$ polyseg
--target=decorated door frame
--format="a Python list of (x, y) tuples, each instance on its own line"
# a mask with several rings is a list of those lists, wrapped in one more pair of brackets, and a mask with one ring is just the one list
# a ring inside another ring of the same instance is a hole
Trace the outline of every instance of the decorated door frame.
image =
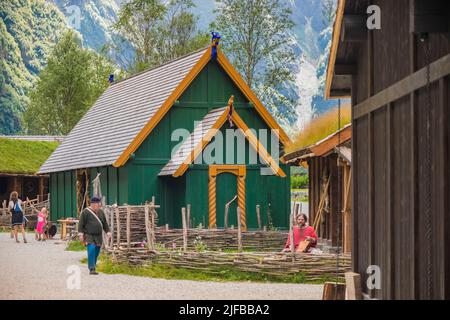
[(242, 229), (246, 231), (246, 210), (245, 189), (246, 167), (245, 165), (209, 165), (209, 184), (208, 188), (209, 210), (209, 228), (217, 228), (216, 215), (216, 180), (218, 175), (224, 173), (229, 173), (233, 174), (237, 176), (237, 186), (238, 206), (240, 209), (241, 213), (240, 217)]

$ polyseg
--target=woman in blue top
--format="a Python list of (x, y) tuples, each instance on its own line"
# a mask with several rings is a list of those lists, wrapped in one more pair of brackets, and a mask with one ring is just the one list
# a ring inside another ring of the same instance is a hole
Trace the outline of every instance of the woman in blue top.
[(19, 243), (18, 236), (18, 226), (21, 226), (21, 230), (23, 238), (23, 243), (27, 243), (25, 236), (24, 220), (24, 216), (22, 206), (22, 201), (19, 199), (18, 194), (16, 191), (12, 191), (10, 195), (10, 199), (8, 207), (12, 215), (12, 222), (11, 224), (13, 228), (14, 232), (14, 236), (17, 243)]

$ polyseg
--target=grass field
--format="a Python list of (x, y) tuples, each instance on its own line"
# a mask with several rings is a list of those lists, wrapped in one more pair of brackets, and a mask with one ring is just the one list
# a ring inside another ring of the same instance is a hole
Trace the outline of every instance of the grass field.
[[(316, 281), (306, 281), (304, 272), (299, 272), (295, 275), (282, 277), (269, 276), (258, 273), (245, 272), (234, 270), (229, 267), (216, 268), (213, 273), (197, 270), (182, 268), (176, 268), (171, 266), (156, 264), (149, 266), (144, 266), (136, 267), (123, 264), (113, 263), (109, 257), (104, 254), (100, 255), (97, 267), (97, 271), (107, 274), (125, 274), (129, 275), (156, 278), (180, 280), (211, 281), (221, 282), (238, 281), (263, 282), (284, 283), (295, 283), (322, 284), (333, 277), (324, 277), (320, 280)], [(87, 258), (83, 258), (81, 263), (87, 263)]]
[(0, 138), (0, 172), (5, 173), (14, 173), (33, 174), (37, 172), (41, 166), (58, 146), (60, 142), (38, 141), (16, 140)]
[[(293, 152), (312, 145), (328, 136), (338, 130), (338, 110), (336, 107), (319, 116), (312, 121), (301, 131), (294, 136), (293, 141), (290, 145), (286, 147), (286, 153)], [(351, 109), (349, 104), (341, 106), (341, 119), (340, 128), (351, 122)]]

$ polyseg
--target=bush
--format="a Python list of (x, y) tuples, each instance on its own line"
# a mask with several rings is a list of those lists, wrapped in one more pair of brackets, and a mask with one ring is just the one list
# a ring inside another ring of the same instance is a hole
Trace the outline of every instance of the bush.
[(301, 175), (297, 176), (291, 176), (291, 189), (307, 188), (308, 186), (309, 181), (308, 179), (308, 175)]

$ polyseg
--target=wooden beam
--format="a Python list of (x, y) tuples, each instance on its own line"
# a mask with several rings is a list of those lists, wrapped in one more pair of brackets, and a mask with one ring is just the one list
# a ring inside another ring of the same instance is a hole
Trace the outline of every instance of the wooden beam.
[(336, 62), (334, 69), (334, 74), (337, 75), (352, 75), (357, 73), (357, 68), (356, 64), (352, 64), (338, 63)]
[(361, 277), (358, 273), (350, 272), (346, 272), (345, 274), (346, 286), (346, 300), (361, 300), (362, 298)]
[(412, 0), (410, 3), (410, 32), (415, 34), (428, 33), (445, 33), (449, 31), (450, 12), (450, 2), (447, 0)]
[[(397, 82), (393, 85), (385, 89), (360, 103), (354, 106), (354, 112), (353, 117), (356, 119), (366, 115), (371, 112), (376, 110), (417, 90), (423, 87), (427, 84), (426, 67), (425, 67)], [(431, 63), (430, 70), (430, 81), (434, 82), (450, 74), (450, 54), (449, 54)]]
[(367, 27), (366, 23), (367, 19), (367, 15), (348, 14), (344, 14), (341, 35), (341, 42), (362, 42), (367, 40)]

